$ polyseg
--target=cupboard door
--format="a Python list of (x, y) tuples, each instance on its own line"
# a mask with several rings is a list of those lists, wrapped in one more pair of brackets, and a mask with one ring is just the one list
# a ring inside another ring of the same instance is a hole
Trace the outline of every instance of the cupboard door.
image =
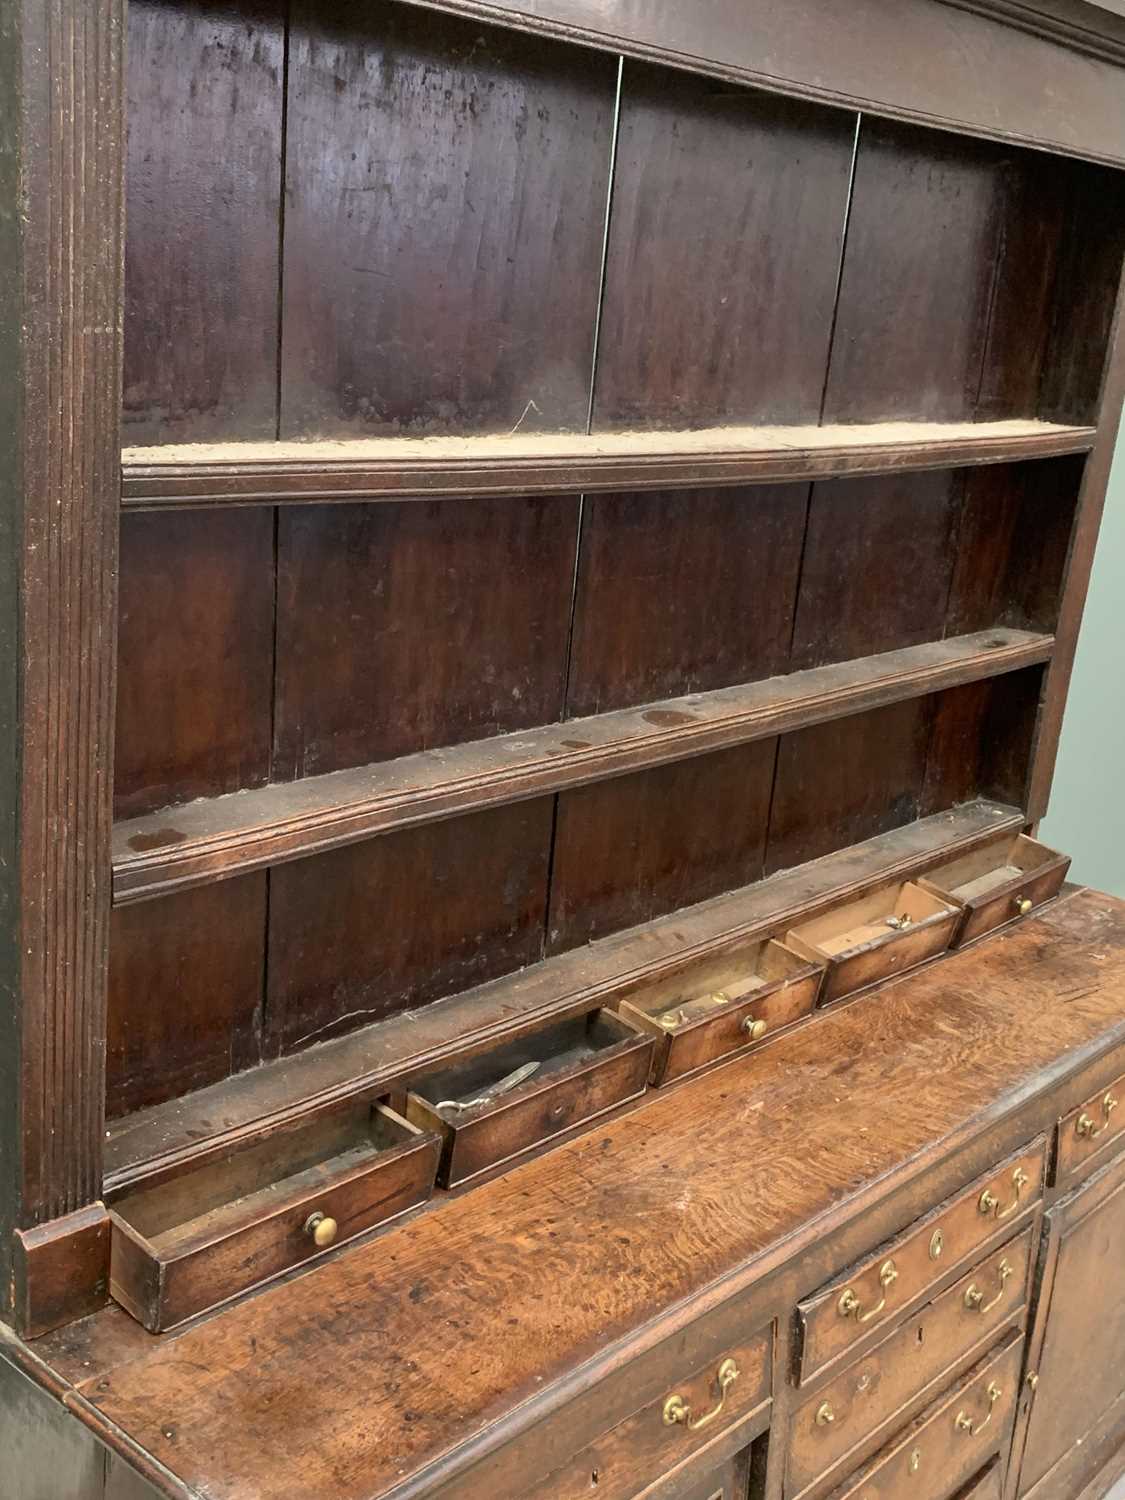
[(636, 1500), (746, 1500), (750, 1492), (750, 1450), (746, 1449), (729, 1459), (704, 1477), (688, 1481), (681, 1487), (666, 1488), (659, 1484), (652, 1490), (645, 1490)]
[(1042, 1278), (1029, 1353), (1021, 1419), (1025, 1431), (1017, 1494), (1023, 1499), (1050, 1473), (1060, 1482), (1065, 1469), (1068, 1490), (1081, 1488), (1084, 1449), (1096, 1464), (1098, 1444), (1087, 1441), (1120, 1402), (1125, 1383), (1125, 1157), (1119, 1157), (1071, 1196), (1061, 1201), (1045, 1215), (1046, 1236)]

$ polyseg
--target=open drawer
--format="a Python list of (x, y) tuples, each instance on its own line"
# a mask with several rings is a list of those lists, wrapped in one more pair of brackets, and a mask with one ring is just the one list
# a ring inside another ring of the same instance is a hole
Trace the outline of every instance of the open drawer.
[(221, 1161), (120, 1199), (112, 1205), (111, 1293), (151, 1332), (164, 1331), (381, 1224), (426, 1201), (432, 1194), (441, 1143), (382, 1105), (362, 1101), (283, 1133)]
[(812, 961), (828, 965), (821, 998), (823, 1004), (836, 1000), (921, 964), (947, 949), (962, 915), (956, 904), (912, 882), (895, 882), (845, 906), (833, 910), (792, 930), (785, 939), (789, 947)]
[(922, 884), (941, 899), (955, 902), (964, 914), (951, 946), (959, 947), (1029, 913), (1058, 894), (1070, 868), (1070, 857), (1057, 853), (1024, 834), (972, 852), (930, 872)]
[(651, 1077), (655, 1084), (681, 1078), (717, 1060), (753, 1046), (813, 1011), (824, 974), (824, 966), (797, 954), (780, 942), (757, 940), (724, 955), (721, 961), (702, 964), (625, 994), (619, 1001), (619, 1014), (656, 1038)]
[(547, 1144), (553, 1139), (645, 1092), (654, 1042), (609, 1011), (574, 1018), (490, 1050), (416, 1084), (407, 1099), (407, 1116), (416, 1126), (437, 1132), (443, 1141), (438, 1179), (443, 1186), (456, 1187)]

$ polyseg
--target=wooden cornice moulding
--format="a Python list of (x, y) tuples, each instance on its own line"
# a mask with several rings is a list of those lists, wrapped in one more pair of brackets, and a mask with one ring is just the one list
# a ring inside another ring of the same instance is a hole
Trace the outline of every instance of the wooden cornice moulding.
[(724, 427), (692, 431), (579, 435), (541, 434), (472, 437), (358, 439), (327, 442), (234, 443), (125, 449), (123, 455), (122, 504), (127, 509), (266, 503), (308, 503), (489, 497), (767, 483), (1039, 459), (1088, 451), (1096, 440), (1095, 428), (1027, 420), (974, 423), (894, 422), (816, 427)]
[(1072, 0), (892, 0), (787, 0), (694, 0), (686, 6), (656, 0), (406, 0), (413, 4), (571, 41), (820, 102), (1113, 163), (1125, 161), (1125, 118), (1120, 106), (1120, 65), (1125, 44), (1119, 15)]
[(736, 891), (538, 963), (530, 968), (414, 1011), (401, 1013), (342, 1037), (115, 1121), (107, 1131), (105, 1192), (109, 1201), (138, 1185), (169, 1179), (256, 1137), (359, 1094), (377, 1097), (404, 1081), (561, 1019), (595, 1010), (625, 984), (658, 977), (753, 937), (779, 931), (890, 880), (922, 874), (952, 857), (1001, 838), (1025, 826), (1022, 810), (980, 799), (924, 819)]
[(113, 839), (114, 902), (122, 906), (321, 852), (378, 835), (598, 781), (787, 732), (1047, 662), (1054, 646), (1051, 635), (998, 628), (740, 686), (687, 696), (327, 774), (197, 801), (116, 824)]

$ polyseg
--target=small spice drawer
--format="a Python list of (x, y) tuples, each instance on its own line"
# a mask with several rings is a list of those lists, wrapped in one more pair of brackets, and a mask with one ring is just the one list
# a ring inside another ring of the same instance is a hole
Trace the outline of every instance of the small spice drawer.
[(754, 1046), (813, 1012), (824, 973), (824, 966), (794, 953), (779, 941), (759, 941), (725, 957), (722, 966), (711, 964), (620, 998), (618, 1014), (656, 1038), (651, 1079), (654, 1085), (682, 1078), (718, 1060)]
[(1056, 1181), (1061, 1181), (1084, 1166), (1120, 1139), (1125, 1139), (1125, 1074), (1108, 1087), (1090, 1098), (1062, 1118), (1058, 1124), (1056, 1167)]
[(645, 1092), (655, 1042), (606, 1009), (584, 1017), (578, 1017), (491, 1050), (417, 1084), (407, 1097), (407, 1118), (418, 1127), (437, 1132), (443, 1141), (438, 1181), (445, 1187), (459, 1186), (548, 1144), (552, 1140)]
[(771, 1336), (767, 1333), (733, 1342), (720, 1357), (676, 1375), (673, 1389), (648, 1404), (576, 1454), (534, 1488), (520, 1491), (521, 1500), (586, 1500), (595, 1493), (599, 1500), (633, 1500), (641, 1489), (687, 1459), (726, 1430), (769, 1407)]
[(801, 1341), (798, 1381), (802, 1386), (868, 1340), (873, 1332), (890, 1324), (949, 1272), (970, 1261), (1010, 1221), (1040, 1201), (1045, 1175), (1045, 1144), (1041, 1138), (1024, 1151), (994, 1169), (841, 1276), (797, 1306)]
[(952, 1500), (999, 1500), (1003, 1488), (1000, 1462), (981, 1471), (1006, 1445), (1018, 1399), (1023, 1346), (1022, 1336), (1013, 1334), (935, 1401), (873, 1459), (832, 1493), (831, 1500)]
[(1056, 853), (1025, 834), (972, 852), (929, 873), (921, 883), (942, 899), (953, 902), (964, 912), (951, 946), (958, 948), (1028, 914), (1058, 894), (1069, 870), (1071, 857)]
[(845, 1459), (862, 1456), (905, 1408), (990, 1341), (1025, 1306), (1033, 1234), (1030, 1225), (1021, 1235), (993, 1253), (859, 1360), (841, 1372), (798, 1407), (792, 1419), (786, 1489), (792, 1495), (802, 1494)]
[(909, 881), (880, 888), (860, 900), (834, 910), (790, 931), (786, 939), (787, 945), (810, 960), (828, 965), (821, 996), (821, 1003), (832, 1002), (916, 966), (945, 951), (962, 916), (958, 907)]
[(433, 1193), (440, 1143), (380, 1104), (359, 1103), (218, 1162), (116, 1201), (112, 1206), (111, 1295), (151, 1331), (160, 1332), (295, 1267), (425, 1202)]

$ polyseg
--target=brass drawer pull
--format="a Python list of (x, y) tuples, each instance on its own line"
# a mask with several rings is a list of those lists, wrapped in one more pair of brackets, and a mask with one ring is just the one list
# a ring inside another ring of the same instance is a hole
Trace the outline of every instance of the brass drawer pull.
[(663, 1409), (663, 1422), (669, 1426), (682, 1424), (691, 1432), (699, 1431), (711, 1424), (723, 1412), (728, 1391), (738, 1379), (741, 1373), (734, 1358), (725, 1358), (719, 1366), (715, 1376), (720, 1396), (717, 1405), (701, 1417), (693, 1418), (690, 1405), (679, 1393), (668, 1396)]
[(1000, 1201), (990, 1188), (984, 1191), (979, 1199), (978, 1207), (981, 1214), (994, 1216), (999, 1221), (1018, 1211), (1022, 1192), (1030, 1181), (1030, 1177), (1022, 1167), (1017, 1167), (1012, 1174), (1012, 1182), (1014, 1190), (1014, 1197), (1007, 1207), (1001, 1210)]
[(315, 1212), (309, 1216), (304, 1225), (304, 1232), (314, 1243), (318, 1249), (325, 1249), (332, 1245), (337, 1237), (338, 1229), (337, 1221), (321, 1212)]
[(838, 1301), (838, 1312), (841, 1317), (853, 1317), (858, 1324), (863, 1324), (875, 1317), (885, 1309), (888, 1298), (888, 1291), (898, 1278), (898, 1272), (893, 1260), (886, 1260), (880, 1269), (879, 1278), (883, 1291), (880, 1301), (866, 1312), (861, 1312), (862, 1304), (850, 1287), (845, 1289)]
[(995, 1382), (991, 1382), (986, 1390), (989, 1404), (987, 1416), (981, 1422), (969, 1416), (963, 1409), (957, 1413), (955, 1420), (955, 1428), (971, 1436), (976, 1436), (988, 1426), (992, 1419), (997, 1402), (1001, 1399), (1003, 1391)]
[(1075, 1127), (1077, 1135), (1084, 1140), (1092, 1140), (1097, 1138), (1108, 1129), (1113, 1112), (1118, 1108), (1119, 1101), (1111, 1092), (1107, 1092), (1101, 1101), (1103, 1116), (1103, 1121), (1099, 1126), (1085, 1111), (1080, 1114)]
[(742, 1031), (753, 1041), (759, 1041), (765, 1036), (768, 1030), (768, 1023), (761, 1019), (756, 1019), (752, 1016), (747, 1016), (742, 1023)]
[(964, 1305), (968, 1310), (986, 1314), (998, 1305), (1004, 1296), (1007, 1281), (1013, 1274), (1013, 1268), (1005, 1257), (1000, 1261), (998, 1269), (1000, 1285), (996, 1294), (986, 1303), (983, 1292), (972, 1282), (964, 1294)]
[(826, 1401), (821, 1404), (816, 1413), (815, 1418), (817, 1425), (824, 1426), (831, 1426), (835, 1421), (835, 1413), (830, 1403)]
[(1014, 897), (1014, 905), (1017, 912), (1020, 916), (1026, 916), (1032, 910), (1033, 904), (1031, 899), (1022, 895)]

